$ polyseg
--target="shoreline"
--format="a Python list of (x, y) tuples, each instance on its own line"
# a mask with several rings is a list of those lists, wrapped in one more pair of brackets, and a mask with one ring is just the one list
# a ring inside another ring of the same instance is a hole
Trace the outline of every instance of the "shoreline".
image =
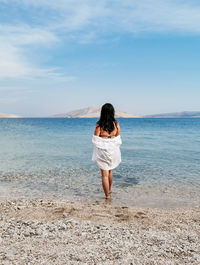
[(12, 200), (0, 201), (0, 262), (2, 265), (11, 264), (71, 264), (132, 264), (175, 264), (200, 264), (200, 207), (183, 209), (163, 209), (112, 205), (108, 202), (94, 203), (73, 202), (65, 200), (33, 200), (24, 199), (20, 200)]
[[(140, 185), (121, 187), (117, 184), (113, 184), (110, 203), (114, 206), (122, 206), (142, 208), (162, 209), (165, 210), (188, 209), (200, 207), (200, 202), (199, 185), (189, 187), (183, 186), (156, 185)], [(56, 192), (49, 191), (47, 186), (46, 191), (38, 182), (38, 186), (31, 188), (24, 186), (27, 182), (21, 183), (10, 182), (1, 182), (0, 189), (0, 202), (10, 200), (53, 200), (62, 201), (62, 200), (74, 202), (80, 202), (91, 204), (95, 203), (100, 204), (104, 202), (105, 198), (103, 190), (100, 183), (94, 186), (91, 186), (89, 191), (88, 187), (79, 187), (80, 194), (77, 191), (70, 187), (65, 190), (60, 186)]]

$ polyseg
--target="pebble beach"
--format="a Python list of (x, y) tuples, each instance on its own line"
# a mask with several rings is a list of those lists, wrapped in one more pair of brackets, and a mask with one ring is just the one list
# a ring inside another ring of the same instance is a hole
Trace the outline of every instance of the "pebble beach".
[(111, 201), (89, 203), (49, 200), (35, 200), (19, 199), (17, 200), (8, 200), (0, 202), (0, 265), (6, 265), (45, 264), (49, 265), (54, 264), (62, 265), (71, 264), (147, 264), (172, 265), (191, 264), (200, 265), (200, 208), (163, 209), (149, 208), (142, 208), (113, 205)]

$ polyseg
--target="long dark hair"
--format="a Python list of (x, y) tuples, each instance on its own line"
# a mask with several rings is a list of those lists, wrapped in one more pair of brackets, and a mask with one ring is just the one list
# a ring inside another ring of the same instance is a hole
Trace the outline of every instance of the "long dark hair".
[(103, 130), (108, 132), (110, 134), (114, 129), (114, 122), (116, 122), (115, 117), (114, 119), (115, 113), (114, 107), (109, 103), (107, 103), (103, 105), (101, 109), (100, 119), (99, 120), (97, 123)]

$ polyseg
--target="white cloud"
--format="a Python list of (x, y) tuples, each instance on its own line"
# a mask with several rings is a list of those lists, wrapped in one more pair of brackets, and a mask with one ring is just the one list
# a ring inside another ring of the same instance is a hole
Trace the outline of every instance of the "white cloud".
[[(73, 77), (66, 77), (63, 73), (62, 69), (51, 67), (44, 68), (34, 64), (31, 60), (25, 53), (24, 48), (31, 50), (33, 46), (38, 48), (52, 46), (60, 41), (70, 40), (85, 44), (98, 40), (105, 40), (108, 35), (115, 34), (115, 38), (122, 33), (141, 34), (148, 32), (167, 33), (200, 34), (200, 5), (198, 1), (170, 0), (123, 0), (125, 1), (117, 0), (61, 0), (57, 1), (53, 0), (42, 0), (38, 1), (32, 0), (16, 0), (4, 1), (0, 0), (4, 6), (7, 19), (0, 24), (0, 78), (48, 78), (60, 81), (70, 81), (74, 79)], [(9, 12), (13, 7), (12, 16), (9, 16)], [(18, 10), (12, 6), (18, 7)]]
[(196, 6), (191, 3), (194, 1), (173, 1), (169, 0), (165, 1), (157, 0), (144, 0), (135, 4), (135, 1), (131, 2), (127, 5), (122, 8), (123, 12), (119, 15), (122, 22), (122, 26), (127, 27), (129, 31), (136, 32), (154, 32), (165, 33), (174, 32), (200, 34), (200, 5)]
[(31, 71), (31, 73), (30, 78), (32, 75), (32, 78), (41, 78), (55, 81), (62, 82), (67, 82), (75, 80), (77, 78), (74, 76), (66, 76), (66, 75), (62, 73), (62, 70), (58, 68), (49, 68), (43, 69), (37, 68), (33, 68), (29, 70)]
[(59, 41), (55, 34), (46, 29), (34, 28), (26, 25), (14, 26), (7, 25), (5, 26), (0, 25), (0, 78), (46, 78), (51, 79), (56, 81), (60, 81), (64, 82), (74, 80), (74, 77), (70, 77), (66, 76), (62, 73), (61, 69), (55, 68), (43, 68), (33, 65), (29, 59), (24, 55), (23, 48), (26, 46), (30, 47), (33, 45), (43, 46), (47, 47), (53, 43)]
[[(35, 17), (37, 11), (38, 21), (44, 25), (48, 25), (53, 29), (61, 29), (67, 32), (78, 30), (83, 30), (87, 32), (94, 28), (99, 34), (117, 32), (130, 32), (134, 33), (147, 32), (158, 32), (162, 33), (169, 32), (181, 32), (199, 34), (200, 32), (200, 2), (193, 0), (188, 1), (184, 0), (131, 0), (95, 0), (61, 0), (57, 1), (53, 0), (42, 0), (38, 1), (32, 0), (16, 0), (8, 2), (11, 2), (17, 3), (32, 11), (31, 15)], [(38, 14), (38, 8), (42, 8), (42, 12)]]
[(10, 43), (10, 44), (19, 46), (24, 45), (34, 45), (32, 44), (48, 45), (48, 43), (59, 41), (58, 37), (52, 32), (50, 30), (43, 28), (38, 27), (38, 28), (29, 25), (23, 24), (15, 26), (16, 25), (5, 25), (1, 24), (0, 27), (0, 37), (1, 43)]
[(21, 76), (25, 76), (30, 74), (30, 70), (29, 67), (27, 67), (25, 62), (23, 62), (22, 56), (19, 55), (19, 52), (17, 48), (12, 45), (11, 45), (7, 43), (2, 44), (1, 42), (0, 47), (0, 78), (13, 78)]
[(75, 79), (75, 77), (71, 76), (65, 76), (60, 69), (56, 68), (43, 68), (35, 67), (29, 62), (24, 57), (19, 48), (13, 45), (11, 45), (7, 43), (8, 44), (0, 44), (0, 78), (24, 78), (28, 79), (43, 78), (47, 78), (55, 81), (66, 82), (71, 81)]

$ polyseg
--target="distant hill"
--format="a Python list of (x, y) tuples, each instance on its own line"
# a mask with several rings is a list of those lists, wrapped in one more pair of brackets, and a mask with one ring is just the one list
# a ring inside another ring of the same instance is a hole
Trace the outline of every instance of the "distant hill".
[(11, 114), (0, 113), (0, 118), (20, 118), (20, 116), (19, 115)]
[[(132, 113), (122, 112), (123, 111), (116, 110), (115, 113), (116, 118), (200, 118), (200, 112), (188, 111), (181, 112), (167, 113), (158, 114), (148, 115), (136, 115)], [(84, 108), (61, 114), (54, 115), (51, 117), (56, 118), (97, 118), (101, 115), (100, 114), (101, 107), (87, 107), (89, 108)]]
[[(89, 108), (80, 109), (69, 112), (62, 114), (53, 115), (52, 117), (57, 118), (97, 118), (101, 115), (100, 114), (101, 107), (87, 107)], [(118, 117), (125, 118), (138, 118), (143, 116), (136, 115), (131, 113), (124, 112), (117, 110), (116, 109), (115, 114), (116, 118), (120, 118)]]
[(143, 117), (148, 118), (200, 118), (200, 110), (199, 112), (189, 111), (185, 111), (183, 112), (167, 113), (162, 114), (146, 115)]

